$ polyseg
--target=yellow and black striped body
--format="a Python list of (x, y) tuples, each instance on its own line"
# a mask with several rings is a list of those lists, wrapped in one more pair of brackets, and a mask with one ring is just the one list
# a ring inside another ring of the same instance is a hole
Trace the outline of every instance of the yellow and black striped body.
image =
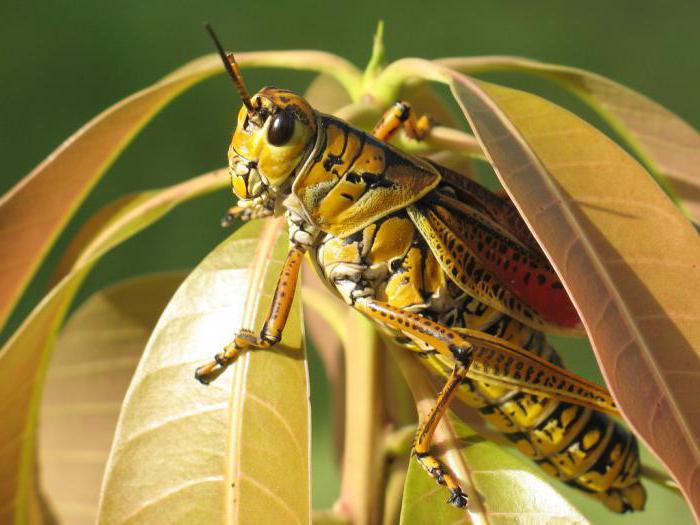
[[(512, 342), (558, 365), (560, 358), (547, 344), (544, 334), (483, 303), (458, 287), (444, 271), (419, 230), (404, 210), (387, 215), (345, 238), (325, 233), (312, 254), (321, 272), (347, 302), (352, 303), (355, 298), (370, 295), (395, 307), (418, 313), (448, 327), (476, 329)], [(518, 449), (536, 462), (548, 473), (591, 494), (616, 512), (642, 509), (646, 494), (639, 481), (639, 459), (636, 439), (611, 417), (588, 408), (499, 386), (466, 379), (458, 395), (462, 401), (479, 410), (483, 418), (512, 440)], [(425, 354), (426, 362), (438, 363), (446, 374), (450, 371), (450, 363), (432, 349), (404, 333), (390, 331), (398, 341), (412, 350)]]

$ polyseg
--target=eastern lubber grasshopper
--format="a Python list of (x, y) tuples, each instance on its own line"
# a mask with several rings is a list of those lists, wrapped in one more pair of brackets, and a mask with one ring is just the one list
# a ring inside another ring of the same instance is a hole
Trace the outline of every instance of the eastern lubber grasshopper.
[(427, 159), (404, 153), (386, 142), (401, 127), (418, 140), (431, 130), (428, 118), (417, 119), (408, 104), (398, 101), (368, 134), (334, 117), (316, 112), (303, 98), (286, 90), (268, 87), (249, 97), (233, 55), (227, 55), (209, 29), (243, 103), (228, 154), (233, 190), (239, 199), (237, 211), (246, 219), (287, 213), (290, 247), (265, 325), (259, 335), (243, 329), (214, 360), (198, 369), (195, 377), (205, 384), (213, 380), (245, 350), (270, 347), (279, 341), (289, 312), (303, 255), (308, 254), (322, 277), (344, 301), (369, 317), (409, 350), (449, 375), (431, 412), (417, 431), (413, 449), (415, 457), (430, 475), (450, 490), (450, 502), (461, 507), (468, 501), (455, 479), (430, 452), (433, 432), (455, 395), (474, 407), (547, 472), (593, 495), (615, 512), (643, 509), (646, 496), (639, 479), (640, 465), (636, 438), (608, 415), (617, 413), (607, 391), (561, 368), (559, 357), (547, 344), (544, 333), (580, 333), (580, 320), (560, 281), (510, 201)]

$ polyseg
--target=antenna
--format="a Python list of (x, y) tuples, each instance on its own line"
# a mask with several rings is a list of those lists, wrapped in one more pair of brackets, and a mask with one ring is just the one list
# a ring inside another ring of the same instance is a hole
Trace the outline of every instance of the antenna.
[(250, 116), (251, 115), (255, 114), (255, 110), (251, 102), (250, 97), (244, 84), (241, 76), (239, 67), (233, 54), (227, 54), (209, 23), (205, 23), (204, 26), (214, 43), (228, 73), (232, 79), (239, 93), (240, 97)]

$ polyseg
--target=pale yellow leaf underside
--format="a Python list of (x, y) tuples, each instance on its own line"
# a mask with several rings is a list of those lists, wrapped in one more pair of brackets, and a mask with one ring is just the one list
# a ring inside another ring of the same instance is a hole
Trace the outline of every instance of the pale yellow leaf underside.
[(100, 487), (121, 404), (148, 337), (160, 314), (184, 276), (179, 273), (146, 275), (121, 282), (94, 294), (71, 317), (62, 331), (46, 378), (39, 424), (39, 461), (42, 487), (60, 521), (75, 525), (95, 523)]
[[(295, 306), (282, 342), (274, 350), (248, 353), (207, 388), (194, 380), (194, 368), (208, 360), (230, 340), (245, 318), (258, 320), (270, 298), (285, 250), (286, 238), (266, 229), (258, 240), (263, 225), (251, 223), (213, 251), (183, 283), (156, 326), (131, 385), (122, 410), (102, 492), (99, 519), (101, 524), (148, 523), (164, 519), (169, 523), (308, 523), (310, 512), (309, 489), (309, 465), (308, 398), (299, 309)], [(258, 265), (265, 275), (251, 281), (260, 289), (249, 291), (252, 259), (263, 250)], [(252, 315), (244, 309), (245, 296), (256, 298)]]

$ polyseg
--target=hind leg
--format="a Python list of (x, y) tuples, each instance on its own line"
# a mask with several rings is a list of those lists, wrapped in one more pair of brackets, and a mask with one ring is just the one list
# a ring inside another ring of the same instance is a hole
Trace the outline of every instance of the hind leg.
[(353, 306), (377, 321), (417, 338), (444, 354), (448, 355), (455, 361), (455, 365), (447, 381), (439, 393), (434, 406), (420, 426), (417, 432), (412, 453), (421, 465), (438, 483), (446, 485), (450, 493), (449, 502), (458, 507), (464, 507), (467, 503), (467, 498), (455, 478), (430, 451), (434, 433), (440, 421), (445, 414), (460, 385), (465, 378), (471, 361), (472, 345), (456, 331), (432, 321), (418, 314), (403, 310), (386, 303), (367, 298), (358, 298)]
[(421, 424), (417, 432), (412, 452), (423, 468), (440, 484), (445, 484), (451, 494), (448, 502), (458, 507), (465, 507), (468, 500), (457, 481), (430, 451), (432, 444), (432, 438), (438, 424), (446, 412), (450, 402), (454, 397), (460, 384), (466, 376), (467, 368), (458, 362), (439, 394), (434, 405), (425, 421)]

